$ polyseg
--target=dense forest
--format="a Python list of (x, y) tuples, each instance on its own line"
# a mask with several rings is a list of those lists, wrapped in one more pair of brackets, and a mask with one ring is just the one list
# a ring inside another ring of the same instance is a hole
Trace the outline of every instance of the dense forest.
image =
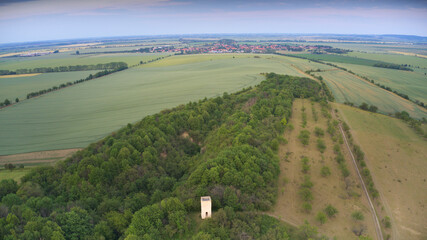
[[(253, 88), (248, 88), (236, 93), (190, 103), (149, 116), (134, 124), (130, 124), (82, 150), (54, 166), (38, 167), (22, 178), (20, 185), (12, 180), (0, 181), (0, 239), (203, 239), (307, 239), (316, 236), (316, 229), (306, 223), (298, 229), (291, 229), (275, 219), (258, 212), (269, 209), (276, 202), (279, 161), (277, 154), (279, 143), (287, 141), (281, 136), (291, 113), (293, 98), (305, 97), (318, 101), (323, 100), (321, 85), (310, 79), (279, 75), (268, 73), (265, 80)], [(213, 219), (200, 221), (200, 196), (211, 195), (213, 208)]]
[(32, 69), (18, 69), (14, 71), (6, 70), (0, 70), (0, 75), (11, 75), (20, 74), (41, 73), (59, 72), (80, 71), (99, 70), (116, 69), (127, 68), (127, 64), (123, 62), (110, 62), (110, 63), (91, 65), (78, 65), (70, 66), (48, 67), (40, 67)]

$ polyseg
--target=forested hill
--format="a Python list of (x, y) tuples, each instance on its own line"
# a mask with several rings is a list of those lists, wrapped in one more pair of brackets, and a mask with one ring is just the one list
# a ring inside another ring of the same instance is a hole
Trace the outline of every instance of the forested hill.
[[(280, 137), (291, 114), (291, 106), (294, 98), (303, 97), (321, 101), (321, 86), (310, 79), (271, 74), (266, 74), (266, 80), (253, 88), (244, 89), (237, 93), (190, 103), (146, 117), (135, 125), (130, 124), (100, 141), (91, 145), (54, 167), (41, 167), (33, 170), (23, 178), (19, 185), (12, 180), (2, 181), (0, 188), (0, 235), (4, 239), (190, 239), (217, 239), (240, 238), (244, 233), (249, 237), (271, 239), (286, 239), (290, 233), (276, 220), (266, 216), (256, 214), (251, 210), (267, 210), (274, 204), (277, 192), (276, 186), (279, 172), (279, 161), (277, 154), (279, 143), (286, 140)], [(200, 211), (200, 196), (211, 195), (213, 202), (214, 217), (195, 228), (195, 217)]]

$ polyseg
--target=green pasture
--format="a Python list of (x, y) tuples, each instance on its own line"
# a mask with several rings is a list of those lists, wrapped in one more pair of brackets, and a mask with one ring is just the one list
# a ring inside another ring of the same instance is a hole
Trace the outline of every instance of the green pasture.
[(20, 182), (20, 179), (25, 175), (32, 169), (28, 168), (25, 168), (23, 169), (18, 169), (12, 170), (0, 169), (0, 181), (6, 179), (12, 179), (18, 182)]
[(141, 61), (146, 61), (157, 58), (160, 56), (165, 56), (169, 54), (133, 53), (128, 53), (100, 54), (75, 55), (75, 50), (71, 52), (64, 52), (60, 53), (34, 57), (18, 57), (0, 58), (0, 69), (5, 70), (13, 70), (25, 68), (50, 67), (62, 66), (79, 65), (87, 65), (103, 63), (116, 62), (126, 62), (129, 66), (137, 64)]
[(0, 101), (4, 101), (6, 98), (14, 102), (17, 96), (20, 100), (25, 99), (28, 93), (50, 88), (54, 86), (58, 86), (61, 84), (85, 78), (91, 74), (98, 72), (99, 71), (78, 71), (76, 72), (67, 72), (49, 73), (41, 74), (34, 76), (22, 77), (0, 78)]
[(326, 83), (333, 93), (337, 102), (343, 103), (347, 101), (359, 105), (364, 102), (368, 103), (368, 104), (377, 106), (380, 112), (387, 114), (403, 111), (407, 111), (412, 117), (418, 118), (427, 117), (427, 111), (413, 103), (363, 80), (347, 72), (340, 70), (336, 70), (317, 73), (314, 73), (323, 77)]
[[(137, 68), (133, 68), (47, 94), (0, 110), (0, 131), (2, 135), (0, 139), (0, 155), (47, 150), (83, 147), (90, 143), (100, 139), (130, 122), (138, 121), (147, 115), (156, 113), (163, 109), (172, 107), (188, 102), (219, 95), (225, 92), (234, 92), (246, 87), (255, 85), (265, 78), (258, 73), (271, 72), (300, 76), (304, 76), (292, 66), (301, 63), (300, 69), (308, 68), (308, 61), (271, 55), (262, 55), (259, 59), (250, 54), (246, 55), (242, 54), (235, 58), (231, 55), (209, 55), (209, 60), (198, 62), (200, 58), (208, 58), (202, 55), (184, 56), (175, 56), (161, 61), (171, 61), (162, 66), (160, 62)], [(314, 64), (311, 68), (317, 68), (319, 64)], [(174, 61), (180, 64), (169, 64)], [(183, 63), (182, 57), (186, 59)], [(197, 61), (190, 59), (194, 57)]]
[(338, 65), (348, 69), (362, 76), (365, 76), (373, 80), (377, 83), (390, 87), (394, 90), (406, 94), (411, 98), (427, 103), (427, 77), (424, 73), (417, 71), (412, 72), (408, 71), (396, 70), (383, 68), (364, 66), (352, 64), (340, 64)]
[[(357, 108), (352, 107), (340, 104), (335, 105), (342, 111), (351, 127), (356, 131), (362, 131), (368, 134), (378, 136), (382, 136), (386, 139), (391, 138), (399, 139), (400, 141), (409, 142), (425, 143), (425, 140), (414, 132), (406, 123), (401, 120), (380, 114), (376, 114), (361, 110)], [(406, 146), (400, 146), (403, 148)]]

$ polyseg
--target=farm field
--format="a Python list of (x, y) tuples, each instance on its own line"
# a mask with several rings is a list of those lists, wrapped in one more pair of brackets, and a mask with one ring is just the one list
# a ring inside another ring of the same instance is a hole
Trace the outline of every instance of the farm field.
[(160, 56), (165, 56), (170, 54), (133, 53), (105, 54), (76, 55), (75, 56), (75, 51), (73, 52), (64, 52), (60, 53), (34, 57), (20, 57), (0, 58), (0, 69), (5, 70), (13, 70), (25, 68), (50, 67), (62, 66), (79, 65), (86, 65), (103, 63), (116, 62), (126, 62), (129, 66), (137, 64), (141, 61), (146, 61), (157, 58)]
[(387, 53), (400, 52), (405, 53), (416, 54), (427, 55), (427, 47), (420, 45), (395, 44), (373, 43), (338, 43), (328, 42), (327, 45), (337, 48), (349, 49), (355, 51), (360, 51), (372, 53)]
[(427, 103), (427, 76), (423, 73), (419, 71), (415, 70), (414, 72), (381, 68), (375, 67), (364, 66), (352, 64), (338, 64), (362, 76), (365, 76), (373, 80), (377, 83), (379, 83), (392, 88), (392, 89), (402, 93), (407, 94), (410, 98), (414, 99)]
[(426, 68), (427, 66), (427, 59), (419, 57), (406, 55), (389, 53), (376, 53), (354, 52), (350, 52), (347, 54), (343, 56), (347, 56), (368, 59), (372, 60), (388, 62), (398, 64), (409, 64), (413, 66), (418, 66), (421, 68)]
[(406, 111), (413, 117), (421, 119), (423, 117), (427, 117), (427, 110), (417, 105), (398, 96), (365, 81), (347, 72), (340, 70), (333, 70), (335, 71), (316, 72), (315, 75), (322, 76), (326, 83), (333, 93), (337, 102), (343, 103), (346, 102), (351, 102), (357, 105), (359, 105), (365, 102), (371, 105), (377, 106), (379, 111), (386, 114), (389, 114), (402, 111)]
[(367, 165), (371, 172), (375, 183), (378, 189), (386, 211), (392, 219), (392, 222), (394, 239), (426, 239), (427, 235), (427, 229), (425, 225), (427, 221), (427, 208), (425, 200), (427, 197), (426, 185), (427, 159), (427, 142), (418, 135), (403, 122), (400, 120), (378, 114), (371, 113), (340, 104), (334, 104), (334, 107), (338, 109), (345, 121), (350, 125), (351, 131), (355, 141), (360, 145), (365, 153), (365, 158)]
[[(309, 100), (296, 99), (292, 107), (293, 111), (290, 123), (294, 126), (294, 130), (286, 130), (284, 136), (289, 142), (280, 146), (279, 151), (281, 174), (279, 178), (279, 190), (277, 203), (270, 214), (286, 221), (299, 225), (303, 224), (305, 220), (319, 228), (319, 232), (331, 238), (344, 239), (359, 239), (352, 231), (354, 227), (362, 225), (366, 228), (363, 234), (368, 235), (374, 238), (376, 236), (374, 224), (367, 200), (360, 187), (358, 178), (351, 162), (350, 157), (345, 150), (344, 145), (341, 146), (350, 175), (345, 179), (342, 175), (339, 165), (335, 159), (335, 154), (333, 150), (334, 143), (330, 135), (326, 132), (327, 126), (327, 118), (321, 114), (320, 106), (317, 102), (313, 106), (319, 119), (315, 122), (312, 110), (312, 106)], [(303, 208), (301, 197), (299, 193), (304, 179), (301, 160), (303, 156), (308, 157), (310, 167), (307, 174), (313, 183), (312, 192), (313, 192), (312, 209), (308, 214)], [(324, 224), (320, 224), (315, 218), (316, 214), (324, 209), (329, 203), (339, 211), (334, 217), (328, 218)], [(317, 138), (314, 133), (315, 127), (319, 127), (325, 131), (323, 139), (327, 148), (324, 153), (320, 153), (316, 146), (316, 142)], [(298, 138), (300, 131), (305, 129), (311, 132), (308, 146), (304, 146)], [(362, 211), (365, 221), (359, 223), (355, 222), (350, 215), (355, 211)], [(307, 125), (304, 129), (302, 125), (302, 107), (305, 107), (305, 111), (307, 118)], [(323, 166), (330, 168), (330, 176), (322, 177), (320, 173)], [(346, 185), (350, 186), (346, 190)]]
[(65, 72), (50, 73), (38, 74), (34, 74), (34, 76), (16, 77), (13, 75), (10, 77), (3, 76), (0, 80), (0, 102), (7, 98), (13, 102), (17, 96), (20, 100), (25, 99), (28, 93), (50, 88), (56, 86), (84, 78), (88, 77), (88, 76), (99, 71), (87, 71)]
[(353, 64), (369, 66), (373, 66), (374, 64), (381, 63), (381, 61), (374, 60), (361, 58), (357, 58), (355, 57), (342, 55), (332, 54), (307, 54), (301, 53), (303, 54), (298, 54), (294, 56), (309, 58), (307, 59), (319, 60), (328, 62), (341, 63), (349, 63)]
[[(0, 110), (0, 131), (2, 135), (0, 142), (0, 155), (4, 155), (47, 150), (52, 150), (82, 147), (101, 138), (127, 124), (141, 119), (145, 116), (176, 105), (204, 98), (220, 95), (224, 92), (234, 92), (246, 87), (255, 85), (265, 78), (258, 73), (267, 72), (273, 72), (299, 76), (306, 76), (293, 66), (301, 62), (300, 69), (315, 68), (320, 64), (309, 66), (308, 61), (284, 57), (278, 57), (271, 55), (263, 55), (259, 58), (250, 55), (242, 55), (235, 58), (231, 55), (209, 55), (209, 60), (198, 62), (201, 55), (185, 56), (176, 56), (141, 67), (133, 68), (80, 84), (11, 106)], [(180, 62), (172, 64), (168, 62), (163, 66), (159, 63), (163, 61)], [(183, 64), (181, 57), (186, 59)]]

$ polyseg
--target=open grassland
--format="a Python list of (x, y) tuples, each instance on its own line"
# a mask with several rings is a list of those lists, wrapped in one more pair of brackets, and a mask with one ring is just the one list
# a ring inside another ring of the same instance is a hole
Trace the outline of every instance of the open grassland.
[(414, 72), (381, 68), (365, 66), (358, 65), (352, 64), (340, 64), (338, 65), (346, 68), (362, 76), (365, 76), (373, 80), (377, 83), (390, 87), (394, 90), (396, 90), (401, 93), (407, 94), (410, 98), (415, 99), (427, 103), (427, 76), (421, 71), (415, 70)]
[(380, 112), (388, 114), (397, 112), (406, 111), (413, 117), (421, 119), (423, 117), (427, 117), (427, 111), (423, 108), (413, 103), (398, 96), (353, 75), (347, 72), (340, 70), (333, 71), (328, 71), (317, 73), (316, 71), (315, 75), (322, 76), (326, 83), (333, 93), (337, 102), (343, 103), (346, 102), (351, 102), (357, 105), (359, 105), (364, 102), (368, 103), (368, 104), (377, 106)]
[(427, 157), (427, 141), (423, 139), (407, 126), (407, 124), (397, 119), (378, 114), (371, 113), (340, 104), (333, 105), (338, 108), (345, 121), (349, 124), (355, 140), (362, 148), (365, 153), (365, 160), (372, 174), (375, 183), (380, 193), (386, 211), (392, 219), (392, 226), (394, 226), (395, 239), (427, 239), (427, 208), (426, 204), (427, 194), (426, 187)]
[[(279, 178), (279, 196), (275, 207), (271, 212), (272, 215), (284, 220), (298, 225), (303, 224), (304, 220), (308, 220), (312, 225), (316, 225), (321, 233), (326, 235), (331, 238), (335, 237), (338, 239), (358, 239), (351, 230), (355, 227), (362, 225), (366, 228), (364, 234), (368, 235), (372, 237), (376, 236), (373, 222), (366, 197), (362, 192), (359, 181), (348, 154), (342, 144), (341, 148), (346, 159), (345, 161), (351, 173), (345, 180), (337, 163), (333, 149), (334, 144), (330, 135), (326, 132), (327, 124), (327, 119), (322, 115), (318, 103), (314, 104), (314, 108), (317, 113), (318, 121), (315, 121), (312, 111), (312, 106), (309, 100), (304, 100), (298, 99), (294, 101), (292, 108), (292, 117), (289, 122), (294, 126), (294, 130), (287, 130), (283, 136), (289, 141), (279, 147), (279, 151), (281, 174)], [(310, 167), (306, 175), (310, 176), (313, 183), (312, 192), (313, 192), (312, 209), (308, 214), (302, 207), (302, 200), (299, 193), (304, 179), (301, 160), (303, 156), (308, 157)], [(318, 212), (322, 212), (329, 203), (338, 210), (338, 213), (333, 217), (327, 219), (326, 223), (320, 224), (315, 217)], [(326, 147), (325, 153), (320, 153), (316, 146), (317, 142), (317, 138), (314, 133), (315, 126), (324, 130), (325, 135), (320, 138), (324, 140)], [(304, 146), (298, 138), (300, 131), (304, 129), (310, 131), (310, 138), (308, 146)], [(355, 211), (361, 211), (365, 217), (362, 222), (358, 222), (352, 219), (351, 214)], [(325, 177), (321, 177), (321, 167), (327, 166), (330, 170), (330, 175)], [(307, 123), (305, 128), (302, 125), (302, 107), (305, 107)]]
[[(273, 72), (299, 76), (305, 76), (292, 65), (302, 63), (299, 68), (304, 69), (309, 68), (308, 61), (270, 55), (263, 55), (259, 59), (249, 54), (234, 58), (230, 55), (209, 55), (211, 60), (198, 62), (201, 55), (185, 56), (176, 56), (138, 68), (133, 68), (47, 94), (0, 110), (0, 131), (2, 135), (0, 142), (0, 155), (4, 155), (28, 152), (82, 147), (103, 137), (130, 122), (135, 122), (147, 115), (155, 113), (163, 109), (207, 97), (216, 96), (225, 92), (233, 92), (257, 84), (265, 78), (258, 73), (267, 72)], [(185, 63), (161, 66), (160, 62), (177, 58), (178, 63), (184, 57), (190, 59)]]
[(18, 182), (19, 183), (21, 178), (28, 173), (31, 169), (29, 168), (26, 168), (22, 169), (16, 169), (12, 171), (4, 169), (0, 169), (0, 181), (6, 179), (12, 179)]
[(4, 101), (7, 97), (10, 101), (14, 101), (17, 96), (20, 100), (25, 99), (28, 93), (50, 88), (54, 86), (59, 86), (60, 84), (64, 84), (87, 77), (91, 74), (98, 72), (99, 71), (78, 71), (76, 72), (61, 72), (55, 73), (33, 74), (25, 74), (28, 75), (32, 75), (34, 76), (20, 77), (18, 78), (13, 75), (7, 78), (3, 76), (5, 78), (0, 78), (0, 101)]
[(155, 59), (161, 56), (165, 56), (170, 54), (133, 53), (113, 54), (101, 54), (79, 55), (72, 55), (76, 52), (64, 52), (62, 53), (52, 54), (43, 56), (31, 57), (20, 57), (0, 58), (0, 70), (13, 70), (26, 68), (29, 69), (40, 67), (55, 67), (59, 66), (82, 65), (87, 65), (104, 63), (115, 62), (126, 62), (129, 66), (137, 64), (141, 61), (145, 62), (152, 59)]

